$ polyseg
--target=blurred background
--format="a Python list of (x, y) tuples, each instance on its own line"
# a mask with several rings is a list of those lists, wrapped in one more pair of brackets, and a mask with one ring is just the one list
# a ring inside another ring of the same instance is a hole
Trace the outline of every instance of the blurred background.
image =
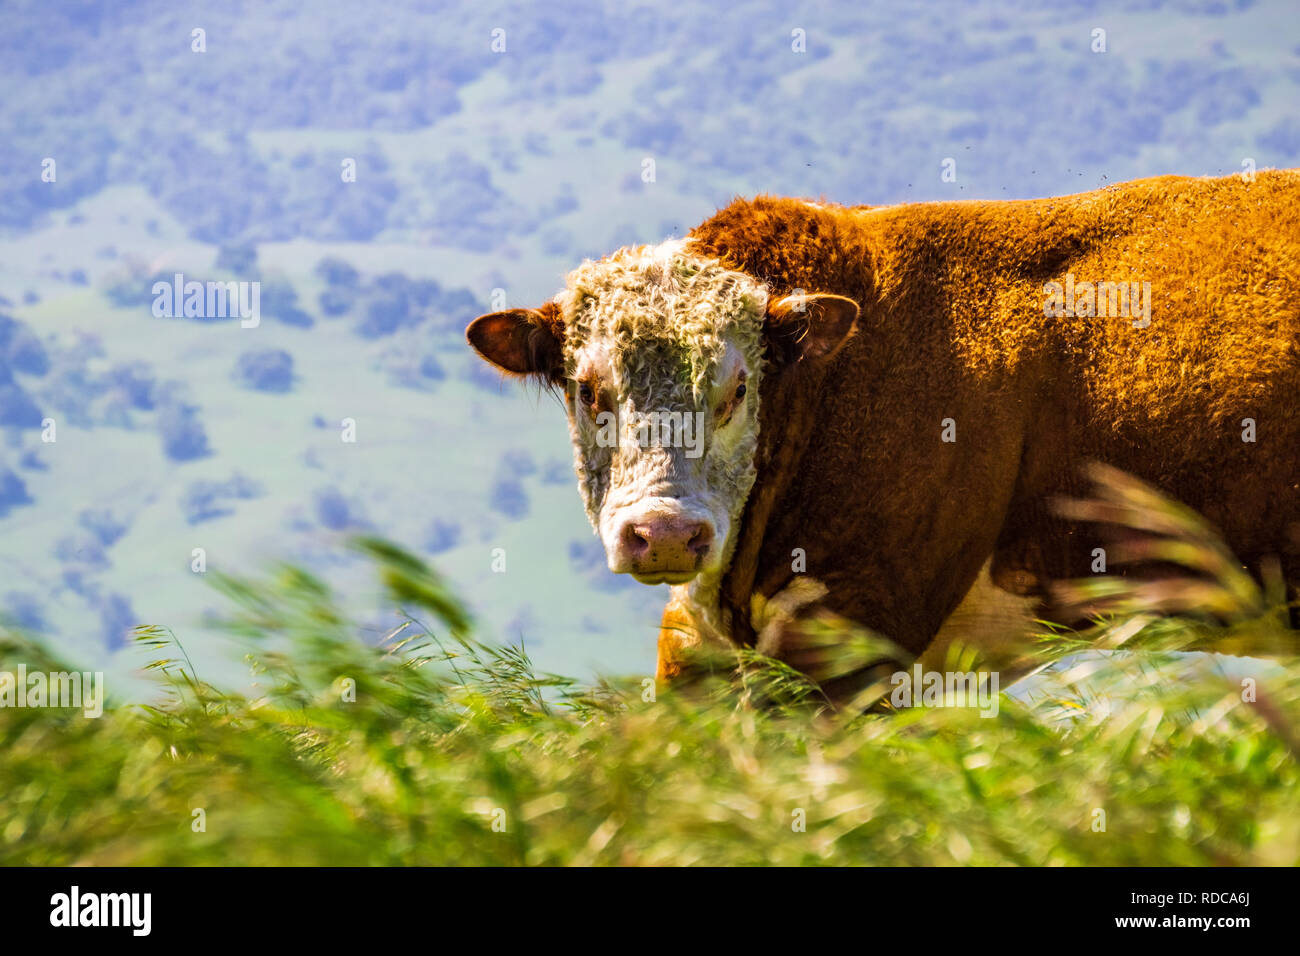
[[(311, 568), (373, 613), (374, 638), (390, 629), (366, 564), (340, 546), (350, 532), (379, 533), (428, 556), (472, 607), (485, 638), (524, 643), (540, 668), (579, 674), (652, 670), (658, 614), (667, 594), (611, 575), (578, 503), (562, 411), (551, 399), (506, 383), (467, 351), (462, 330), (480, 312), (536, 303), (558, 291), (569, 268), (621, 246), (681, 235), (735, 195), (790, 194), (853, 204), (1059, 195), (1153, 174), (1211, 175), (1300, 164), (1300, 34), (1294, 2), (936, 3), (905, 12), (895, 3), (673, 4), (342, 3), (10, 2), (0, 17), (0, 610), (79, 665), (126, 675), (140, 656), (123, 650), (135, 624), (170, 625), (208, 680), (241, 672), (208, 620), (224, 604), (195, 569), (197, 548), (207, 569), (253, 575), (280, 558)], [(260, 280), (262, 320), (154, 317), (152, 284), (180, 272), (189, 280)], [(493, 572), (493, 549), (505, 549), (506, 572)], [(355, 422), (355, 442), (342, 441), (343, 420)]]

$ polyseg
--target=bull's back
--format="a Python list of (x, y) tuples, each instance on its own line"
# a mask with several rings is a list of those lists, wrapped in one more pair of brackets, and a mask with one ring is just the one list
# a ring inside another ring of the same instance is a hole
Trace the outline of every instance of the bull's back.
[(1062, 349), (1083, 387), (1089, 424), (1124, 431), (1140, 430), (1147, 439), (1167, 439), (1191, 450), (1207, 450), (1217, 443), (1199, 441), (1219, 426), (1238, 422), (1245, 413), (1295, 411), (1300, 374), (1300, 172), (1260, 173), (1253, 184), (1240, 179), (1192, 180), (1167, 177), (1102, 195), (1094, 236), (1087, 236), (1081, 254), (1062, 263), (1056, 281), (1128, 283), (1150, 291), (1149, 327), (1136, 329), (1132, 316), (1069, 315), (1053, 319), (1053, 343)]
[[(1300, 579), (1300, 271), (1300, 171), (1260, 172), (1252, 183), (1235, 176), (1210, 180), (1161, 177), (1063, 200), (1043, 201), (1019, 221), (1027, 241), (1037, 234), (1040, 247), (1058, 250), (1055, 260), (1027, 259), (1017, 279), (1037, 301), (1016, 302), (1018, 316), (1005, 324), (1022, 328), (1028, 364), (1042, 377), (1035, 392), (1049, 411), (1033, 420), (1026, 460), (1037, 466), (1018, 503), (1031, 508), (1029, 498), (1061, 489), (1076, 490), (1079, 464), (1094, 457), (1137, 474), (1203, 513), (1222, 530), (1237, 554), (1251, 564), (1267, 553), (1281, 556), (1292, 580)], [(1137, 292), (1142, 307), (1118, 316), (1098, 292), (1102, 282)], [(1089, 549), (1076, 540), (1060, 573), (1086, 574)], [(1077, 290), (1065, 315), (1045, 315), (1049, 292)], [(1092, 284), (1093, 302), (1076, 293)], [(1044, 535), (1055, 529), (1044, 520), (1039, 529)]]

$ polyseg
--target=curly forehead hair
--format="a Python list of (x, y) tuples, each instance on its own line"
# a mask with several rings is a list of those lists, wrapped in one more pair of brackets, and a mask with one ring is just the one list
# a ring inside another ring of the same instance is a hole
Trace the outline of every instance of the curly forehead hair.
[(706, 391), (708, 375), (722, 355), (728, 338), (742, 351), (756, 375), (760, 370), (763, 351), (762, 326), (768, 293), (762, 284), (746, 274), (724, 268), (719, 261), (691, 254), (686, 240), (675, 240), (655, 246), (626, 247), (600, 260), (588, 260), (567, 275), (566, 289), (555, 298), (565, 317), (565, 371), (571, 374), (577, 353), (590, 341), (608, 342), (619, 378), (630, 385), (648, 371), (636, 367), (636, 357), (667, 347), (685, 357), (692, 391), (698, 396)]

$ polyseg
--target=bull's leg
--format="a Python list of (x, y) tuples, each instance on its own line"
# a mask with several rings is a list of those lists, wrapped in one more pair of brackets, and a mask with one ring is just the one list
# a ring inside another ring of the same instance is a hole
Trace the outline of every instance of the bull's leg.
[(686, 607), (674, 600), (667, 605), (662, 618), (658, 641), (658, 655), (656, 680), (670, 682), (681, 676), (692, 650), (700, 645), (702, 638), (699, 627)]

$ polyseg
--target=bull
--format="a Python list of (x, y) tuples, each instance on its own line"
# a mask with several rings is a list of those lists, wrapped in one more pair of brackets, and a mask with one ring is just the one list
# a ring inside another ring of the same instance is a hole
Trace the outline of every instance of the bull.
[[(1274, 555), (1292, 586), (1300, 579), (1300, 170), (1221, 178), (1158, 177), (1061, 198), (852, 206), (775, 197), (736, 200), (680, 239), (622, 250), (577, 267), (551, 302), (479, 316), (466, 331), (473, 350), (508, 375), (536, 378), (564, 396), (580, 493), (613, 572), (672, 587), (660, 632), (658, 676), (672, 679), (702, 642), (748, 645), (796, 663), (800, 622), (826, 612), (883, 634), (912, 655), (924, 651), (985, 568), (993, 584), (1051, 613), (1049, 583), (1090, 573), (1097, 540), (1051, 508), (1052, 500), (1081, 492), (1081, 463), (1096, 459), (1131, 472), (1206, 515), (1246, 564)], [(764, 630), (759, 616), (774, 605), (788, 609), (782, 628)]]

